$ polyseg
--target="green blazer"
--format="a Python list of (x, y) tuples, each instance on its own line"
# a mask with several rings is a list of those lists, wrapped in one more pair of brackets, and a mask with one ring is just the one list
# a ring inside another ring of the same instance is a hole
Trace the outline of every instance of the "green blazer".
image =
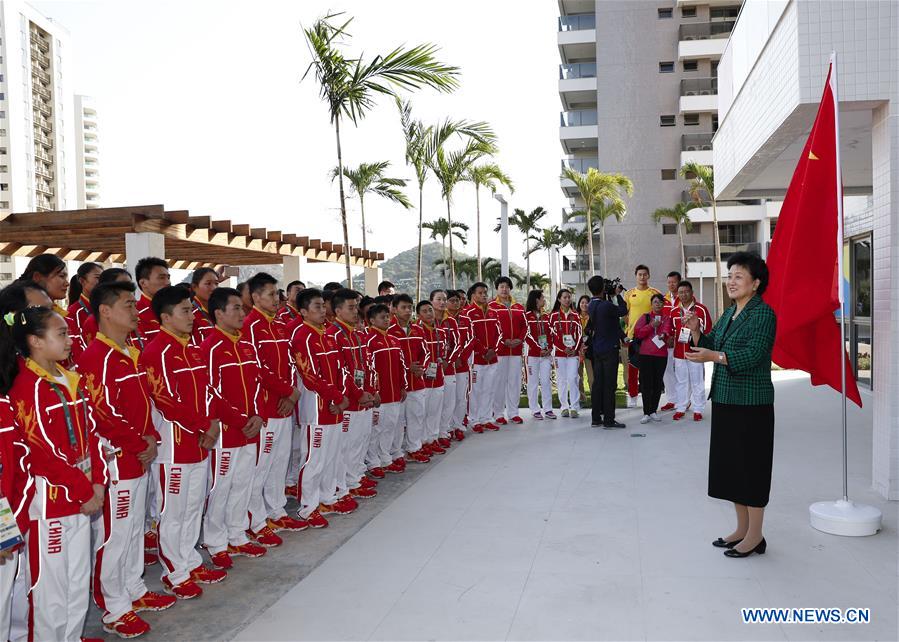
[(720, 318), (710, 333), (700, 337), (699, 347), (725, 352), (728, 364), (715, 363), (712, 377), (710, 397), (713, 402), (740, 405), (765, 405), (774, 403), (774, 390), (771, 378), (771, 354), (775, 338), (776, 318), (774, 311), (757, 294), (745, 306), (741, 313), (731, 322), (736, 310), (736, 304), (729, 307)]

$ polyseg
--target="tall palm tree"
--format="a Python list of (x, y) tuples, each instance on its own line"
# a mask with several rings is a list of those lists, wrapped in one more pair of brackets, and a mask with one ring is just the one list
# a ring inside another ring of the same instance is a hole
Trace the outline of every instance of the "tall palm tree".
[(500, 168), (496, 163), (484, 163), (471, 167), (466, 173), (463, 180), (473, 183), (476, 197), (476, 255), (479, 269), (478, 280), (483, 281), (483, 274), (480, 263), (481, 255), (481, 246), (479, 192), (481, 185), (487, 188), (495, 195), (499, 183), (505, 186), (514, 194), (514, 187), (512, 181)]
[[(431, 169), (441, 186), (441, 194), (447, 204), (447, 220), (452, 224), (451, 206), (453, 191), (458, 184), (463, 181), (466, 174), (474, 164), (481, 158), (496, 153), (496, 147), (492, 142), (480, 141), (470, 137), (462, 150), (448, 151), (444, 145), (440, 145), (437, 149), (435, 157), (430, 165)], [(453, 238), (449, 235), (449, 257), (452, 288), (456, 288), (456, 280), (454, 263)]]
[[(534, 243), (530, 248), (531, 253), (542, 250), (546, 251), (551, 275), (553, 264), (552, 251), (561, 246), (562, 240), (562, 233), (558, 226), (554, 225), (540, 230), (540, 234), (532, 236), (531, 239)], [(552, 282), (551, 285), (556, 285)]]
[[(586, 229), (593, 230), (592, 219), (596, 211), (595, 206), (599, 201), (606, 201), (618, 208), (617, 203), (621, 203), (620, 207), (625, 210), (623, 198), (623, 193), (629, 196), (633, 196), (633, 183), (629, 178), (619, 173), (604, 173), (591, 167), (583, 174), (569, 167), (563, 167), (562, 178), (573, 181), (584, 202), (584, 212), (586, 216)], [(594, 259), (593, 235), (590, 233), (588, 240), (589, 265), (591, 274), (595, 272), (593, 267)], [(607, 276), (608, 270), (604, 245), (604, 228), (601, 222), (601, 248), (603, 267), (603, 271)]]
[(540, 273), (534, 273), (527, 276), (521, 274), (513, 271), (512, 277), (517, 287), (524, 287), (528, 289), (537, 289), (544, 290), (549, 283), (549, 277)]
[(671, 208), (658, 208), (652, 214), (653, 221), (658, 224), (666, 220), (672, 221), (676, 226), (679, 241), (682, 263), (682, 273), (686, 279), (687, 270), (684, 241), (684, 229), (689, 232), (692, 228), (692, 222), (688, 212), (693, 208), (686, 203), (678, 202)]
[[(561, 231), (561, 246), (570, 246), (575, 252), (576, 263), (582, 267), (578, 270), (580, 279), (578, 285), (580, 286), (586, 284), (587, 263), (578, 261), (577, 259), (578, 255), (582, 255), (586, 260), (587, 256), (585, 251), (588, 245), (588, 235), (586, 229), (568, 228)], [(577, 211), (563, 216), (563, 220), (567, 220), (577, 215)], [(597, 225), (594, 221), (594, 233), (597, 229)]]
[(327, 14), (304, 31), (312, 59), (303, 77), (313, 72), (319, 86), (320, 97), (327, 103), (331, 123), (334, 127), (337, 149), (340, 207), (348, 285), (352, 288), (351, 262), (343, 177), (343, 163), (340, 132), (342, 118), (348, 118), (354, 125), (374, 107), (377, 95), (396, 96), (397, 89), (414, 90), (426, 86), (448, 93), (458, 86), (458, 68), (441, 63), (434, 58), (437, 48), (429, 43), (407, 48), (397, 47), (385, 55), (378, 55), (368, 61), (345, 57), (340, 45), (351, 36), (345, 31), (352, 19), (336, 24), (331, 21), (343, 14)]
[(723, 312), (723, 298), (721, 264), (721, 253), (716, 204), (714, 189), (714, 171), (712, 167), (700, 164), (694, 161), (690, 161), (681, 167), (681, 176), (691, 180), (688, 190), (693, 201), (698, 207), (705, 207), (708, 202), (712, 208), (713, 236), (716, 275), (715, 280), (715, 316), (718, 317)]
[(487, 123), (445, 119), (441, 124), (426, 126), (420, 120), (412, 118), (412, 106), (409, 100), (404, 101), (397, 97), (396, 102), (400, 114), (400, 118), (405, 144), (405, 163), (414, 169), (419, 193), (419, 226), (416, 289), (416, 300), (421, 300), (422, 266), (422, 240), (421, 231), (424, 225), (423, 214), (423, 188), (428, 176), (429, 168), (436, 154), (436, 149), (443, 145), (447, 140), (455, 135), (464, 136), (485, 142), (491, 142), (496, 138)]
[[(402, 205), (406, 209), (413, 207), (407, 196), (398, 188), (406, 186), (406, 181), (398, 178), (385, 177), (384, 173), (389, 166), (389, 160), (375, 163), (362, 163), (356, 168), (343, 167), (343, 175), (350, 183), (351, 190), (359, 197), (360, 205), (363, 250), (367, 250), (366, 230), (364, 208), (364, 199), (366, 194), (373, 194)], [(339, 174), (339, 168), (332, 168), (331, 176), (332, 182)]]
[[(443, 260), (443, 264), (447, 265), (446, 246), (446, 241), (450, 234), (450, 224), (446, 218), (440, 218), (434, 221), (423, 223), (422, 228), (430, 230), (430, 238), (436, 240), (440, 237)], [(458, 238), (463, 244), (467, 242), (466, 234), (469, 230), (469, 226), (463, 223), (455, 222), (451, 225), (453, 230), (452, 235)], [(444, 286), (447, 287), (446, 278), (447, 274), (444, 270)], [(420, 300), (420, 285), (419, 292), (416, 300)]]
[[(509, 224), (515, 227), (521, 233), (525, 236), (525, 241), (526, 245), (524, 255), (526, 262), (526, 283), (530, 283), (530, 251), (531, 235), (540, 232), (539, 221), (549, 213), (539, 206), (528, 213), (519, 208), (514, 209), (513, 215), (509, 219)], [(493, 232), (501, 232), (501, 223), (498, 223)]]

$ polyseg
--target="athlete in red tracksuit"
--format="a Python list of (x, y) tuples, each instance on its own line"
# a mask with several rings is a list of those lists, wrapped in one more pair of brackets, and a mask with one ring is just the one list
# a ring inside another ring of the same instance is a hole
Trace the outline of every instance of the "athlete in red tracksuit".
[(436, 454), (445, 454), (446, 450), (437, 442), (439, 437), (443, 412), (444, 382), (443, 365), (445, 354), (441, 333), (434, 323), (434, 310), (429, 302), (419, 306), (419, 319), (417, 323), (424, 337), (426, 347), (429, 357), (426, 362), (424, 379), (426, 392), (425, 413), (425, 429), (423, 437), (423, 446), (426, 453), (430, 456)]
[[(553, 364), (552, 351), (554, 339), (548, 315), (541, 310), (527, 312), (528, 328), (528, 335), (526, 340), (527, 350), (527, 383), (529, 406), (533, 416), (541, 421), (543, 418), (556, 419), (552, 409), (552, 398), (551, 375)], [(538, 304), (542, 305), (543, 298), (541, 294)], [(540, 398), (538, 404), (538, 392), (540, 392)]]
[[(502, 339), (497, 353), (498, 359), (495, 391), (493, 395), (493, 414), (498, 424), (505, 425), (508, 420), (518, 424), (522, 423), (519, 411), (522, 377), (522, 355), (528, 327), (524, 307), (510, 296), (511, 286), (507, 277), (498, 281), (497, 289), (500, 295), (489, 303), (490, 310), (495, 313), (499, 322)], [(507, 295), (504, 300), (501, 295), (504, 291)]]
[(20, 362), (19, 372), (9, 393), (9, 399), (16, 413), (16, 420), (31, 454), (31, 471), (35, 482), (34, 498), (29, 507), (28, 556), (31, 576), (29, 634), (30, 640), (76, 640), (82, 635), (90, 592), (90, 514), (99, 510), (107, 481), (106, 466), (95, 426), (91, 402), (79, 383), (79, 374), (59, 368), (56, 372), (48, 371), (29, 358)]
[(469, 419), (474, 432), (482, 433), (485, 429), (492, 430), (499, 430), (499, 426), (493, 423), (493, 405), (498, 365), (497, 355), (503, 338), (496, 313), (486, 305), (486, 287), (473, 288), (469, 295), (473, 303), (465, 308), (462, 313), (468, 320), (472, 328), (473, 362), (469, 411)]
[(438, 439), (438, 445), (445, 449), (450, 446), (450, 440), (455, 439), (455, 427), (453, 421), (455, 413), (457, 396), (456, 387), (457, 378), (455, 361), (461, 349), (458, 322), (444, 310), (437, 312), (435, 307), (435, 312), (440, 318), (435, 320), (441, 343), (444, 347), (444, 362), (442, 367), (444, 376), (444, 393), (441, 405), (441, 414)]
[(138, 341), (138, 349), (142, 351), (149, 342), (153, 340), (160, 330), (160, 324), (151, 307), (152, 299), (141, 291), (137, 299), (137, 308), (139, 316), (138, 327), (135, 335)]
[(371, 326), (368, 333), (367, 354), (369, 361), (369, 371), (373, 374), (376, 388), (380, 399), (380, 406), (373, 410), (372, 434), (367, 459), (369, 470), (374, 471), (375, 476), (383, 476), (383, 471), (378, 475), (378, 470), (394, 473), (402, 473), (406, 466), (401, 451), (394, 458), (393, 443), (401, 443), (404, 426), (404, 404), (408, 387), (408, 370), (399, 340), (392, 336), (386, 331), (389, 326), (389, 310), (374, 310), (384, 318), (377, 318), (376, 314), (370, 314)]
[(66, 318), (74, 328), (78, 335), (84, 348), (90, 345), (93, 338), (93, 334), (89, 334), (85, 325), (91, 316), (90, 303), (89, 298), (82, 293), (79, 298), (69, 305)]
[(350, 512), (347, 507), (337, 502), (337, 461), (343, 410), (353, 401), (359, 401), (364, 393), (356, 385), (348, 371), (341, 352), (323, 325), (325, 318), (324, 306), (320, 296), (315, 298), (316, 290), (305, 290), (311, 299), (306, 302), (309, 307), (299, 307), (306, 320), (294, 332), (292, 343), (296, 365), (306, 389), (316, 396), (317, 422), (311, 426), (304, 426), (307, 448), (307, 456), (299, 477), (300, 502), (299, 517), (313, 527), (320, 528), (329, 525), (321, 513), (341, 513)]
[(453, 321), (456, 328), (458, 345), (453, 357), (453, 368), (456, 380), (455, 395), (455, 403), (451, 422), (455, 439), (459, 441), (463, 440), (466, 429), (466, 418), (469, 408), (469, 401), (471, 368), (470, 364), (474, 347), (473, 336), (470, 320), (465, 316), (461, 314), (460, 290), (457, 297), (448, 297), (447, 316), (446, 322)]
[[(102, 620), (110, 629), (139, 627), (135, 632), (146, 632), (151, 627), (138, 619), (128, 622), (136, 610), (161, 610), (174, 605), (174, 597), (149, 592), (142, 578), (144, 570), (143, 538), (149, 477), (147, 471), (156, 453), (156, 445), (159, 437), (152, 420), (152, 407), (145, 370), (138, 363), (140, 352), (134, 347), (119, 344), (99, 331), (77, 362), (85, 389), (94, 405), (97, 430), (108, 450), (117, 453), (107, 461), (111, 485), (107, 487), (102, 518), (93, 522), (96, 551), (93, 594), (95, 603), (103, 611)], [(121, 296), (133, 302), (133, 293), (126, 290)], [(121, 330), (122, 342), (128, 335), (128, 327)]]
[[(405, 450), (408, 460), (418, 463), (426, 463), (430, 460), (426, 451), (422, 449), (426, 416), (426, 388), (423, 374), (429, 357), (426, 347), (424, 335), (419, 327), (407, 320), (404, 324), (395, 316), (387, 332), (397, 339), (403, 351), (404, 360), (407, 367), (408, 390), (404, 408), (405, 443), (394, 444), (393, 453), (401, 453)], [(411, 303), (409, 311), (411, 316)]]
[[(582, 328), (578, 312), (571, 307), (561, 308), (551, 313), (549, 318), (552, 332), (556, 370), (557, 384), (562, 417), (572, 416), (577, 417), (579, 408), (579, 392), (577, 380), (577, 372), (579, 364), (578, 352), (582, 341)], [(562, 295), (570, 300), (570, 293), (564, 291)]]
[[(26, 538), (29, 524), (29, 509), (34, 490), (34, 483), (31, 476), (29, 451), (15, 422), (15, 414), (7, 396), (0, 396), (0, 494), (7, 502), (22, 536)], [(5, 561), (0, 567), (0, 632), (10, 632), (13, 588), (20, 561), (24, 562), (24, 558), (20, 557), (25, 545), (21, 544), (0, 554)]]
[(201, 346), (205, 340), (212, 332), (215, 326), (214, 321), (206, 305), (196, 297), (192, 298), (194, 321), (191, 337), (191, 341), (197, 346)]

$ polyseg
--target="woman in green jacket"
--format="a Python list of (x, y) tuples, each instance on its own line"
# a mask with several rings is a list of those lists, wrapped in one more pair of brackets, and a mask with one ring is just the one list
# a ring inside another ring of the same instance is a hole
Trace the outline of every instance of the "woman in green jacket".
[(774, 391), (771, 379), (771, 353), (775, 339), (776, 319), (774, 312), (761, 298), (769, 279), (767, 264), (756, 254), (740, 252), (731, 256), (728, 262), (727, 291), (734, 304), (726, 310), (708, 335), (701, 335), (697, 317), (686, 319), (685, 324), (692, 332), (693, 347), (685, 356), (692, 362), (714, 362), (710, 397), (713, 403), (711, 426), (708, 492), (709, 496), (734, 502), (738, 524), (734, 532), (713, 542), (713, 546), (728, 549), (723, 552), (727, 557), (747, 557), (753, 553), (764, 554), (767, 546), (762, 533), (764, 509), (769, 499), (773, 453), (774, 417)]

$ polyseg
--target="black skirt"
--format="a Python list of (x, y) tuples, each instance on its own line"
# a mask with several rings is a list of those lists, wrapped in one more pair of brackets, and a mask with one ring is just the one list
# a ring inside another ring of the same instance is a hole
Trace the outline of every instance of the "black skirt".
[(774, 405), (740, 405), (713, 403), (712, 407), (708, 489), (708, 496), (754, 507), (764, 507), (768, 505), (772, 470), (774, 426)]

